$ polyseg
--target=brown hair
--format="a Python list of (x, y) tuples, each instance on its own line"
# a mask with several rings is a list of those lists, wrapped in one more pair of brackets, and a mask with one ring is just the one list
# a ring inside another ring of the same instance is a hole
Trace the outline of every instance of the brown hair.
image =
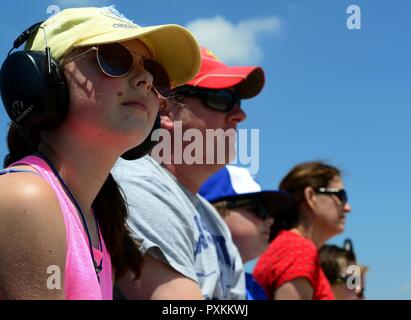
[[(140, 244), (132, 239), (130, 232), (126, 226), (126, 221), (128, 214), (128, 209), (120, 188), (110, 173), (103, 186), (97, 195), (92, 205), (93, 209), (95, 213), (106, 245), (110, 254), (116, 280), (122, 277), (128, 271), (132, 271), (137, 279), (140, 275), (143, 261), (143, 256), (139, 249)], [(9, 151), (4, 160), (4, 166), (6, 167), (24, 157), (38, 152), (38, 146), (41, 142), (40, 133), (32, 130), (23, 129), (15, 124), (11, 124), (9, 128), (7, 140)]]
[(346, 261), (348, 266), (351, 263), (356, 264), (356, 257), (353, 251), (333, 245), (324, 245), (320, 250), (320, 260), (321, 266), (325, 274), (331, 285), (338, 283), (342, 279), (342, 275), (346, 271), (341, 269), (342, 267), (339, 262), (342, 258)]
[(296, 226), (299, 221), (299, 213), (301, 204), (305, 201), (304, 190), (307, 187), (311, 187), (315, 189), (322, 187), (326, 187), (333, 178), (341, 176), (340, 170), (330, 165), (320, 161), (313, 162), (307, 162), (296, 165), (280, 182), (279, 189), (290, 194), (292, 200), (289, 210), (281, 215), (277, 216), (271, 228), (271, 232), (270, 239), (274, 239), (281, 230), (288, 230)]
[(211, 203), (218, 212), (223, 219), (225, 219), (229, 213), (229, 209), (227, 207), (227, 201), (217, 201), (219, 202)]

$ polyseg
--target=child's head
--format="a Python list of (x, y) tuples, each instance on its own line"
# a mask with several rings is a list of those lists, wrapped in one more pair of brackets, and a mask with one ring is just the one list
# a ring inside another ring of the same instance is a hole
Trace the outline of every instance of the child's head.
[[(321, 266), (326, 276), (329, 281), (336, 299), (341, 300), (362, 299), (363, 297), (364, 286), (363, 279), (363, 274), (367, 269), (363, 267), (357, 266), (356, 258), (351, 241), (347, 239), (345, 242), (343, 247), (339, 247), (335, 245), (324, 245), (320, 250), (320, 258)], [(352, 273), (357, 271), (358, 270), (360, 277), (360, 289), (350, 288), (348, 284), (352, 282), (354, 279), (350, 280), (350, 276), (356, 276)]]
[(266, 249), (269, 242), (270, 228), (277, 214), (284, 212), (288, 207), (290, 200), (287, 194), (282, 192), (271, 190), (262, 190), (261, 187), (255, 180), (247, 169), (233, 166), (226, 166), (221, 170), (207, 180), (200, 189), (199, 193), (212, 203), (226, 222), (232, 234), (233, 240), (239, 250), (244, 263), (259, 256)]

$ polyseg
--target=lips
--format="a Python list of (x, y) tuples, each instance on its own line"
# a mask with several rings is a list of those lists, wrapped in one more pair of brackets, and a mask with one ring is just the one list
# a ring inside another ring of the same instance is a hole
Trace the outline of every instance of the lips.
[(139, 109), (146, 112), (148, 111), (148, 107), (143, 103), (138, 101), (128, 101), (124, 103), (123, 104), (123, 105), (134, 108)]
[(237, 130), (237, 126), (231, 126), (223, 129), (225, 130), (223, 131), (227, 132), (228, 130), (233, 131), (233, 130), (236, 131)]

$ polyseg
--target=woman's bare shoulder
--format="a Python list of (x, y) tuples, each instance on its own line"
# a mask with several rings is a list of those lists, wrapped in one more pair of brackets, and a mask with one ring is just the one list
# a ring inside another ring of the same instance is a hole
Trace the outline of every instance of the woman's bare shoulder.
[[(55, 223), (58, 228), (64, 227), (64, 221), (62, 217), (58, 200), (53, 190), (47, 182), (42, 177), (37, 174), (28, 172), (18, 172), (5, 174), (0, 176), (0, 225), (8, 225), (11, 223), (20, 225), (20, 227), (39, 224), (39, 227), (47, 221)], [(4, 233), (0, 232), (0, 244), (1, 238)], [(19, 167), (21, 170), (23, 167)], [(31, 168), (34, 173), (35, 171)]]
[(48, 290), (46, 284), (49, 276), (48, 271), (49, 266), (58, 266), (64, 275), (67, 245), (65, 224), (57, 197), (53, 190), (43, 178), (35, 173), (23, 172), (9, 173), (0, 176), (0, 245), (0, 284), (0, 289), (7, 298), (14, 299), (59, 299), (64, 298), (64, 291)]

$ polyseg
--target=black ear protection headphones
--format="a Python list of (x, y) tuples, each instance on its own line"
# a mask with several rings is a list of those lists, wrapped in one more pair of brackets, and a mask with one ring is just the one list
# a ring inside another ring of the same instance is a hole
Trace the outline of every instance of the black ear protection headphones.
[[(59, 63), (51, 56), (47, 41), (46, 34), (41, 24), (44, 22), (40, 22), (33, 25), (21, 33), (17, 39), (13, 42), (13, 46), (3, 64), (0, 71), (0, 92), (4, 107), (11, 120), (20, 127), (27, 129), (42, 130), (52, 129), (58, 127), (64, 120), (68, 112), (69, 102), (69, 94), (63, 72), (60, 70)], [(152, 141), (151, 136), (154, 130), (160, 128), (160, 118), (158, 114), (152, 130), (149, 135), (142, 144), (124, 153), (121, 157), (127, 160), (134, 160), (142, 157), (149, 153), (158, 141)], [(12, 52), (30, 39), (29, 38), (42, 28), (45, 39), (45, 51), (39, 51), (27, 50)]]
[(60, 71), (57, 61), (52, 58), (50, 52), (50, 48), (46, 45), (45, 51), (18, 51), (11, 54), (11, 51), (19, 47), (41, 28), (41, 22), (32, 26), (26, 30), (14, 41), (13, 46), (8, 55), (1, 68), (0, 75), (0, 87), (2, 100), (7, 113), (13, 122), (20, 126), (32, 129), (41, 130), (45, 130), (54, 128), (60, 125), (67, 114), (69, 101), (67, 88), (64, 77)]

